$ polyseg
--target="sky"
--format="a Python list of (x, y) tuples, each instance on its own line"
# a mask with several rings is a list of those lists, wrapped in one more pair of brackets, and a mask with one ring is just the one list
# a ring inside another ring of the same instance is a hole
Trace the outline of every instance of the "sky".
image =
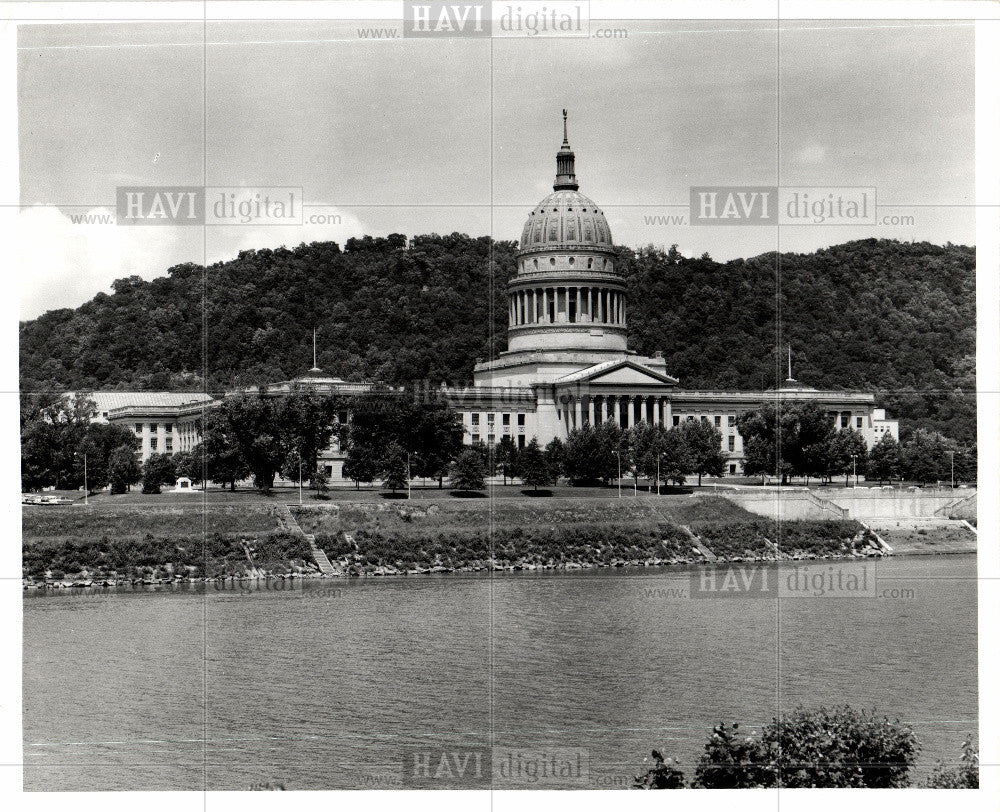
[[(807, 251), (870, 236), (972, 244), (974, 240), (974, 28), (963, 22), (852, 21), (791, 23), (742, 21), (622, 22), (628, 36), (611, 39), (359, 39), (357, 31), (365, 22), (281, 22), (157, 23), (44, 25), (19, 28), (18, 87), (21, 225), (20, 317), (84, 303), (123, 275), (152, 279), (178, 263), (226, 260), (242, 250), (372, 235), (464, 232), (515, 241), (530, 210), (551, 190), (565, 107), (581, 191), (602, 206), (618, 244), (670, 246), (722, 260), (770, 251)], [(117, 186), (301, 186), (309, 212), (334, 221), (294, 226), (127, 227), (72, 222), (77, 214), (113, 214)], [(860, 226), (706, 227), (657, 219), (686, 213), (691, 185), (875, 186), (881, 217), (911, 217), (912, 222)]]

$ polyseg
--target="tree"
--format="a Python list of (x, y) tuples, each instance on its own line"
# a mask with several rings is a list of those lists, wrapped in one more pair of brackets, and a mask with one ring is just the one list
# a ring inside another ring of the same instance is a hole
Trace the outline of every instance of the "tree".
[(108, 470), (112, 494), (124, 494), (131, 486), (139, 481), (142, 475), (142, 471), (136, 458), (135, 451), (131, 446), (123, 445), (115, 449), (109, 459)]
[(318, 468), (318, 454), (328, 447), (332, 438), (340, 404), (337, 399), (305, 390), (296, 390), (277, 398), (274, 419), (284, 458), (281, 465), (290, 471), (294, 469), (293, 479), (298, 479), (299, 462), (311, 482)]
[[(833, 421), (823, 407), (814, 401), (804, 401), (784, 408), (786, 420), (783, 427), (782, 446), (783, 457), (788, 464), (791, 473), (805, 477), (807, 481), (810, 476), (822, 477), (834, 473), (842, 473), (842, 468), (835, 464), (832, 455), (835, 451), (839, 453), (850, 448), (850, 444), (838, 443), (835, 439), (838, 433)], [(839, 457), (837, 463), (843, 462)]]
[(463, 429), (461, 417), (445, 402), (432, 402), (427, 404), (415, 403), (411, 407), (406, 424), (407, 429), (405, 447), (413, 453), (413, 475), (423, 477), (438, 478), (439, 488), (443, 488), (443, 479), (450, 463), (462, 449)]
[(253, 477), (255, 487), (266, 492), (270, 490), (286, 456), (287, 450), (282, 442), (281, 431), (277, 417), (278, 401), (258, 394), (243, 394), (224, 400), (220, 408), (232, 441)]
[(698, 484), (701, 485), (702, 475), (721, 476), (723, 472), (725, 460), (721, 449), (722, 437), (718, 429), (706, 421), (686, 420), (680, 427), (681, 435), (690, 455), (692, 471), (698, 474)]
[(173, 455), (175, 471), (177, 477), (187, 477), (193, 484), (197, 484), (202, 481), (203, 473), (203, 461), (200, 450), (198, 454), (192, 451), (182, 451)]
[(559, 437), (555, 437), (545, 446), (545, 456), (546, 462), (553, 480), (557, 485), (559, 475), (563, 471), (565, 463), (565, 449), (562, 441)]
[(548, 485), (551, 481), (551, 474), (545, 453), (540, 447), (536, 438), (532, 438), (525, 448), (521, 450), (519, 462), (519, 473), (524, 483), (537, 491), (538, 486)]
[(471, 449), (460, 454), (450, 468), (450, 477), (452, 486), (457, 490), (470, 491), (481, 490), (485, 485), (485, 467), (480, 453)]
[(776, 475), (779, 470), (779, 450), (778, 446), (780, 413), (775, 404), (767, 403), (760, 407), (746, 412), (737, 417), (737, 428), (743, 440), (744, 458), (744, 472), (749, 476), (760, 474), (762, 478), (771, 475)]
[(378, 475), (378, 454), (370, 445), (357, 442), (349, 445), (342, 471), (343, 476), (355, 481), (356, 489), (360, 489), (360, 482), (372, 483)]
[(846, 428), (839, 431), (835, 431), (828, 441), (828, 449), (826, 453), (827, 463), (825, 473), (831, 477), (837, 474), (845, 476), (845, 488), (849, 483), (850, 477), (856, 472), (863, 474), (868, 467), (868, 453), (867, 444), (863, 436), (855, 430), (850, 428)]
[(685, 483), (686, 475), (692, 472), (694, 467), (691, 452), (680, 426), (672, 427), (662, 434), (659, 447), (660, 461), (660, 475), (663, 480), (680, 486)]
[(406, 488), (408, 483), (408, 469), (409, 465), (407, 453), (398, 443), (393, 442), (387, 450), (379, 466), (380, 474), (384, 478), (383, 486), (391, 489), (394, 494), (399, 489)]
[(494, 456), (497, 466), (498, 471), (502, 474), (505, 486), (507, 483), (508, 478), (513, 478), (516, 474), (518, 459), (518, 450), (511, 436), (505, 434), (496, 445)]
[(882, 437), (872, 448), (869, 455), (865, 478), (878, 480), (880, 485), (885, 479), (890, 482), (900, 476), (900, 449), (898, 443), (891, 433), (886, 432)]
[(235, 483), (250, 476), (250, 469), (243, 457), (236, 440), (236, 434), (230, 424), (227, 416), (223, 410), (212, 410), (205, 415), (203, 427), (202, 441), (192, 450), (192, 457), (203, 459), (208, 478), (224, 487), (228, 483), (231, 491), (235, 491)]
[(162, 485), (173, 484), (176, 480), (176, 476), (172, 456), (165, 454), (153, 454), (144, 462), (142, 470), (142, 493), (147, 494), (160, 494)]
[(919, 429), (914, 432), (903, 446), (901, 457), (901, 469), (905, 479), (924, 483), (931, 482), (950, 481), (951, 471), (951, 457), (950, 452), (955, 450), (954, 444), (939, 434)]

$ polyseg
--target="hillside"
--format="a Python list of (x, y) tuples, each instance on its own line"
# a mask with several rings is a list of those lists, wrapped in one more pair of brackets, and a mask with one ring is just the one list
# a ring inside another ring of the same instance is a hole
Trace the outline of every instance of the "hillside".
[[(506, 348), (505, 282), (514, 272), (515, 243), (453, 235), (351, 239), (341, 249), (336, 243), (315, 243), (291, 249), (245, 251), (231, 261), (210, 266), (180, 265), (149, 283), (135, 277), (115, 282), (112, 294), (101, 293), (80, 308), (56, 310), (20, 325), (21, 390), (122, 388), (190, 389), (277, 380), (299, 374), (310, 364), (312, 328), (318, 331), (319, 365), (346, 379), (378, 378), (395, 384), (417, 380), (466, 382), (477, 358), (490, 356), (490, 301), (493, 297), (493, 353)], [(933, 428), (966, 443), (975, 439), (975, 250), (971, 247), (868, 239), (805, 254), (770, 254), (723, 263), (652, 249), (619, 248), (619, 264), (628, 278), (630, 347), (642, 353), (664, 350), (669, 370), (687, 388), (761, 389), (784, 377), (785, 367), (774, 355), (779, 308), (782, 348), (791, 345), (795, 378), (817, 387), (873, 389), (905, 426)]]

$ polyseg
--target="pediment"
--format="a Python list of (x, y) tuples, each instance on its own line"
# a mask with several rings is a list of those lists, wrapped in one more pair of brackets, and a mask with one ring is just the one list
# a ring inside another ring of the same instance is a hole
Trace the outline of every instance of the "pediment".
[(663, 375), (636, 362), (627, 359), (598, 364), (563, 377), (556, 383), (565, 384), (575, 384), (586, 383), (592, 385), (627, 386), (676, 386), (677, 380), (669, 376)]

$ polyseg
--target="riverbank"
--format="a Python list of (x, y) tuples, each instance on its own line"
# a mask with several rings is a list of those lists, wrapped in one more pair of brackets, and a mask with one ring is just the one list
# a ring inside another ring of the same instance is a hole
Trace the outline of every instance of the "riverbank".
[(69, 588), (92, 585), (143, 585), (184, 582), (318, 577), (319, 571), (304, 533), (310, 533), (333, 564), (336, 576), (353, 577), (465, 572), (575, 569), (688, 565), (709, 562), (743, 562), (870, 557), (885, 554), (873, 535), (856, 522), (812, 520), (780, 523), (752, 514), (722, 497), (685, 495), (635, 499), (562, 497), (509, 499), (498, 503), (483, 499), (456, 499), (417, 503), (400, 500), (314, 505), (290, 508), (297, 523), (289, 523), (285, 506), (267, 502), (238, 505), (172, 505), (159, 508), (113, 505), (23, 513), (23, 578), (27, 588)]

